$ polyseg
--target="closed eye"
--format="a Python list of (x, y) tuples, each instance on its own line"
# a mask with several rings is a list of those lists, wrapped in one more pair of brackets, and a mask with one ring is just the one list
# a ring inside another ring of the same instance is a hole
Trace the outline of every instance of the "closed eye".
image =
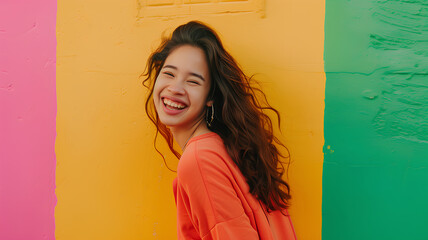
[(172, 73), (168, 72), (164, 72), (162, 73), (171, 77), (175, 77), (174, 76)]
[(188, 84), (189, 83), (193, 85), (199, 85), (201, 84), (197, 81), (193, 80), (188, 80)]

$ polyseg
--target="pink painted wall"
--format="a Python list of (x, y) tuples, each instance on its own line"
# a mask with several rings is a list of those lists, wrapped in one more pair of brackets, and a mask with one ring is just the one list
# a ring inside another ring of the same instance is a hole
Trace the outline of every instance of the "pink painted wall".
[(0, 0), (0, 7), (0, 240), (24, 240), (55, 239), (54, 209), (57, 201), (55, 194), (55, 170), (56, 162), (54, 149), (56, 133), (56, 90), (55, 83), (56, 39), (55, 33), (57, 0)]

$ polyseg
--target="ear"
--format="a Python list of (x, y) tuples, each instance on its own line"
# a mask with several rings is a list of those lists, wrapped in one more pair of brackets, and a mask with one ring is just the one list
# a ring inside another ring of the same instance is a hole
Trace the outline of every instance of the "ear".
[(206, 105), (207, 107), (211, 107), (213, 104), (213, 100), (209, 100), (211, 101), (207, 101)]

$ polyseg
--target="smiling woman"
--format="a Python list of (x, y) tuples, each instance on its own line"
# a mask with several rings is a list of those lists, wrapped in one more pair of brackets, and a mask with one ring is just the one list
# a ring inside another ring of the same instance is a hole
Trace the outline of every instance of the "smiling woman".
[[(155, 82), (153, 93), (153, 98), (155, 107), (160, 120), (164, 125), (168, 126), (178, 144), (184, 149), (188, 139), (193, 135), (199, 135), (209, 131), (204, 121), (204, 112), (206, 107), (211, 107), (213, 101), (207, 101), (210, 85), (209, 71), (205, 55), (202, 49), (188, 45), (183, 45), (173, 50), (166, 59), (163, 67)], [(189, 136), (188, 131), (194, 133)]]
[[(178, 239), (270, 239), (296, 239), (290, 217), (286, 209), (289, 205), (290, 193), (289, 185), (282, 179), (284, 171), (280, 158), (282, 156), (277, 146), (285, 147), (273, 134), (272, 121), (264, 111), (271, 110), (279, 117), (278, 112), (267, 103), (265, 95), (258, 89), (250, 85), (250, 78), (245, 75), (231, 55), (226, 51), (214, 30), (199, 22), (190, 22), (176, 28), (171, 37), (164, 39), (161, 45), (149, 58), (144, 81), (150, 92), (146, 102), (146, 112), (161, 134), (167, 141), (171, 150), (180, 160), (177, 171), (177, 177), (174, 181), (174, 192), (177, 208)], [(182, 157), (173, 146), (174, 139), (183, 150)], [(256, 92), (263, 96), (264, 106), (255, 96)]]

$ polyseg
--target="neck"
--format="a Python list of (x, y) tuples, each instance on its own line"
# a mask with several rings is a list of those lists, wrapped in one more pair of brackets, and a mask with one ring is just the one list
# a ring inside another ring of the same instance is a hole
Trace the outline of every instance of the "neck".
[(173, 135), (174, 139), (178, 144), (184, 152), (184, 150), (189, 140), (193, 137), (206, 133), (210, 132), (204, 120), (202, 120), (197, 123), (190, 128), (182, 129), (184, 128), (176, 127), (171, 127), (170, 129)]

